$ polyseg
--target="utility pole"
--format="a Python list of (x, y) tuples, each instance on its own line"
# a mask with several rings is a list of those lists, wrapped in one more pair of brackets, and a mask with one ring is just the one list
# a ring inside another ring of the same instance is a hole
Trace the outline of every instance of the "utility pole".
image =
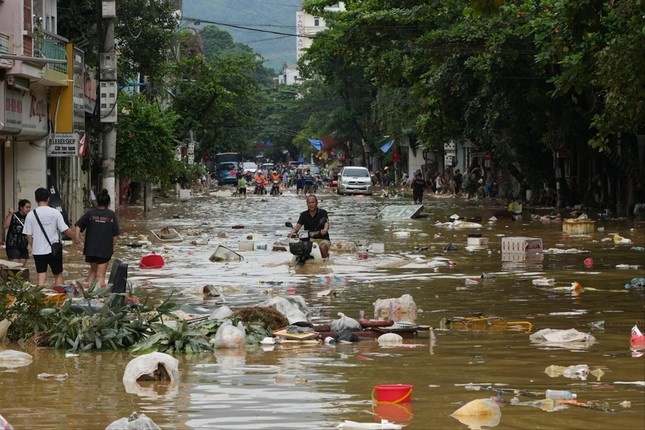
[(112, 198), (111, 200), (110, 209), (114, 209), (118, 197), (116, 188), (115, 169), (116, 145), (117, 101), (118, 88), (117, 83), (117, 59), (115, 51), (114, 26), (114, 21), (116, 17), (116, 0), (97, 0), (98, 8), (101, 12), (98, 28), (100, 69), (99, 74), (100, 81), (99, 93), (101, 133), (103, 149), (102, 172), (102, 187), (106, 189)]

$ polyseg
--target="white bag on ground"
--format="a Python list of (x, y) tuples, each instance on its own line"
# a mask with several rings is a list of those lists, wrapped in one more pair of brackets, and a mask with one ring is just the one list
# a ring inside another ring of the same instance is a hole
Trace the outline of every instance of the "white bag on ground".
[(531, 342), (542, 344), (548, 346), (557, 346), (571, 348), (585, 348), (593, 345), (596, 341), (595, 337), (587, 333), (580, 332), (573, 328), (568, 330), (554, 329), (547, 328), (530, 335)]
[(233, 326), (231, 320), (226, 320), (219, 327), (212, 341), (215, 348), (240, 348), (245, 346), (246, 342), (246, 338), (245, 329), (242, 323), (239, 321), (237, 326)]
[(362, 330), (362, 327), (358, 321), (343, 314), (343, 313), (339, 312), (338, 315), (340, 318), (331, 322), (331, 333), (338, 333), (344, 330), (358, 331)]
[(285, 316), (290, 324), (295, 324), (303, 322), (310, 324), (308, 316), (308, 311), (304, 297), (297, 295), (292, 295), (285, 297), (279, 296), (270, 298), (259, 306), (274, 308)]
[(168, 354), (157, 352), (142, 355), (133, 359), (127, 365), (123, 377), (123, 383), (128, 393), (136, 393), (138, 386), (137, 381), (142, 380), (170, 380), (171, 384), (175, 384), (179, 382), (179, 377), (178, 360)]
[(395, 333), (387, 333), (378, 337), (377, 341), (378, 341), (379, 346), (389, 346), (400, 345), (403, 343), (402, 338), (403, 337)]
[(401, 321), (414, 323), (417, 317), (417, 307), (411, 295), (405, 294), (399, 298), (379, 299), (374, 302), (374, 317), (377, 319), (388, 319), (397, 322)]
[(157, 425), (148, 417), (144, 414), (140, 414), (140, 415), (135, 412), (133, 412), (130, 417), (126, 418), (121, 418), (111, 423), (105, 430), (161, 430), (161, 428)]
[(33, 358), (30, 354), (20, 351), (10, 349), (6, 350), (0, 351), (0, 367), (10, 368), (14, 368), (26, 366), (32, 363)]
[(227, 306), (225, 305), (218, 308), (214, 311), (211, 314), (208, 318), (210, 320), (223, 320), (230, 317), (233, 313), (233, 311)]

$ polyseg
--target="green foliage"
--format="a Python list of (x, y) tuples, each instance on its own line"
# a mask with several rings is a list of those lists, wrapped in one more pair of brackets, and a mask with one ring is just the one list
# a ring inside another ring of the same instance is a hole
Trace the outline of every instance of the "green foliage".
[(10, 275), (7, 282), (0, 280), (0, 321), (7, 319), (12, 322), (7, 334), (9, 341), (29, 341), (35, 338), (37, 344), (41, 335), (48, 332), (55, 319), (54, 315), (56, 307), (55, 303), (47, 300), (42, 288), (25, 283), (21, 278)]
[(190, 188), (195, 181), (195, 180), (200, 178), (206, 174), (206, 170), (203, 165), (197, 163), (190, 165), (183, 161), (174, 161), (173, 166), (174, 176), (172, 182), (174, 183), (178, 183), (184, 188)]
[(156, 102), (149, 102), (141, 95), (135, 94), (129, 97), (123, 95), (119, 101), (119, 106), (128, 108), (129, 113), (120, 117), (117, 127), (117, 144), (116, 165), (118, 177), (128, 178), (133, 181), (152, 182), (164, 182), (170, 180), (173, 173), (174, 161), (174, 147), (175, 143), (174, 128), (177, 117), (172, 110), (164, 109)]
[[(138, 72), (152, 80), (160, 78), (173, 38), (173, 33), (177, 23), (171, 14), (174, 8), (171, 0), (154, 1), (144, 0), (118, 0), (116, 4), (115, 34), (116, 48), (119, 53), (118, 60), (118, 77), (121, 82), (136, 78)], [(85, 63), (91, 67), (98, 67), (98, 43), (99, 37), (96, 24), (99, 20), (101, 9), (96, 0), (59, 0), (58, 33), (67, 38), (85, 52)]]
[(187, 354), (198, 353), (212, 350), (212, 348), (198, 326), (193, 325), (189, 325), (187, 321), (180, 321), (175, 328), (170, 327), (164, 324), (158, 323), (153, 324), (149, 327), (152, 333), (132, 347), (132, 352), (136, 354), (144, 354), (157, 351), (171, 354), (176, 353), (183, 352)]

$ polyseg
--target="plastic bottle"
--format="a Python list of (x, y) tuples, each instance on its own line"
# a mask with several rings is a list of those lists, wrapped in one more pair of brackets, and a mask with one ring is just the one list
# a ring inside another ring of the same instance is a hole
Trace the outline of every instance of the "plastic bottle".
[(545, 395), (546, 399), (559, 400), (573, 400), (577, 398), (577, 395), (569, 391), (565, 390), (546, 390)]

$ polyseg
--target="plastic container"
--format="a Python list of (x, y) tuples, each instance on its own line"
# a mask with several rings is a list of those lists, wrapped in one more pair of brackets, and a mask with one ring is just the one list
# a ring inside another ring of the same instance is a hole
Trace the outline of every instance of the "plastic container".
[(139, 267), (143, 269), (159, 269), (165, 267), (165, 262), (164, 257), (160, 255), (153, 252), (153, 253), (145, 256), (140, 260)]
[(387, 420), (393, 422), (409, 421), (413, 418), (412, 403), (401, 403), (397, 404), (389, 403), (377, 403), (372, 407), (372, 412), (376, 414), (378, 418)]
[(596, 221), (587, 219), (565, 219), (562, 225), (564, 234), (572, 236), (577, 235), (588, 235), (594, 233), (595, 229)]
[(385, 384), (383, 385), (378, 385), (373, 388), (372, 396), (372, 400), (377, 403), (391, 403), (395, 404), (402, 403), (407, 403), (411, 402), (411, 396), (413, 388), (413, 385), (401, 384)]
[(255, 242), (254, 245), (254, 249), (255, 251), (262, 250), (267, 250), (268, 248), (268, 247), (267, 243), (257, 242)]
[(577, 398), (577, 395), (567, 390), (546, 390), (545, 395), (546, 399), (559, 400), (573, 400)]

